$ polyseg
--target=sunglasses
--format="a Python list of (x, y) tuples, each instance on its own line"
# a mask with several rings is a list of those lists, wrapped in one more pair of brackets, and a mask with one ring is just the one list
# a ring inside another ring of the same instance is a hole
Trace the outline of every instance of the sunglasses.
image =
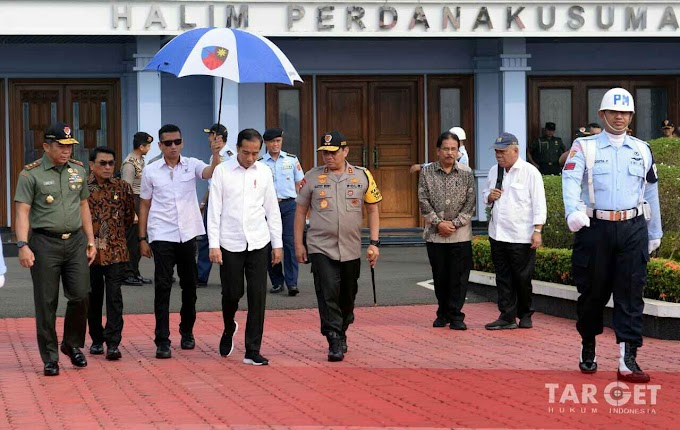
[(107, 161), (103, 160), (100, 160), (98, 163), (99, 165), (103, 167), (110, 166), (114, 166), (115, 164), (115, 160), (111, 160)]
[(181, 139), (169, 140), (164, 140), (160, 142), (167, 147), (171, 147), (173, 144), (177, 146), (181, 145), (182, 143), (182, 139), (180, 138)]

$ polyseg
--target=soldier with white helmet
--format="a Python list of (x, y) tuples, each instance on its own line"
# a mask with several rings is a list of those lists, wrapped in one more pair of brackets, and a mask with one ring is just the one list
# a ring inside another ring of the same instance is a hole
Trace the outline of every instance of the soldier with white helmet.
[[(469, 157), (464, 145), (464, 141), (466, 140), (466, 134), (463, 128), (456, 126), (450, 129), (449, 131), (458, 137), (460, 145), (458, 152), (458, 157), (456, 161), (462, 165), (469, 166)], [(424, 163), (422, 164), (413, 164), (410, 168), (410, 173), (418, 172), (424, 167), (432, 163)]]
[(603, 310), (613, 292), (614, 302), (613, 325), (620, 354), (618, 373), (618, 380), (636, 383), (647, 383), (650, 378), (636, 363), (637, 349), (642, 346), (643, 291), (646, 284), (647, 268), (650, 253), (660, 246), (662, 233), (656, 168), (649, 144), (625, 133), (635, 112), (633, 96), (623, 88), (612, 88), (604, 94), (598, 115), (604, 124), (604, 133), (575, 139), (562, 172), (563, 194), (567, 224), (575, 236), (572, 258), (572, 273), (579, 292), (577, 328), (582, 338), (582, 345), (579, 368), (584, 373), (596, 373), (595, 337), (603, 332)]

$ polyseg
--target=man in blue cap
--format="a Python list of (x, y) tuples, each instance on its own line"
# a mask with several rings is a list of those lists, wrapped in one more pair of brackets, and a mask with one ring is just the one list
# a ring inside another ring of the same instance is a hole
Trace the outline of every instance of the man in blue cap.
[(509, 133), (502, 133), (496, 140), (494, 147), (497, 164), (490, 169), (483, 195), (484, 200), (490, 207), (489, 233), (492, 259), (495, 268), (498, 297), (499, 318), (484, 327), (489, 330), (514, 329), (518, 327), (516, 320), (519, 317), (519, 328), (532, 329), (532, 291), (531, 280), (535, 269), (536, 249), (542, 245), (542, 229), (547, 217), (547, 208), (543, 180), (540, 172), (532, 165), (519, 157), (519, 146), (517, 138)]
[(288, 296), (296, 296), (299, 292), (297, 284), (298, 278), (298, 263), (295, 256), (294, 237), (294, 219), (296, 207), (295, 199), (304, 177), (301, 165), (295, 155), (282, 150), (284, 131), (280, 128), (270, 128), (265, 131), (263, 138), (267, 151), (261, 160), (273, 171), (273, 178), (282, 219), (284, 255), (283, 263), (271, 265), (271, 260), (268, 266), (269, 275), (272, 285), (271, 293), (279, 293), (284, 291), (284, 280), (288, 290)]

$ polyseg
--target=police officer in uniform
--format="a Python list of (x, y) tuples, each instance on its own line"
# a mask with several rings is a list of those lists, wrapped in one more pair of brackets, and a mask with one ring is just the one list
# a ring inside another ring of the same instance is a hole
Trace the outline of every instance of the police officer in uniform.
[(623, 88), (612, 88), (604, 94), (598, 114), (605, 126), (605, 131), (597, 135), (575, 139), (562, 173), (563, 193), (567, 224), (575, 236), (572, 258), (572, 274), (580, 294), (577, 306), (577, 328), (582, 338), (580, 368), (583, 373), (594, 373), (597, 369), (595, 337), (603, 332), (603, 311), (612, 293), (614, 301), (613, 324), (620, 356), (617, 376), (619, 380), (636, 383), (645, 383), (651, 378), (636, 363), (637, 349), (642, 346), (643, 291), (645, 286), (649, 256), (660, 245), (662, 234), (656, 168), (648, 143), (626, 134), (626, 130), (635, 111), (633, 96)]
[[(323, 134), (318, 151), (322, 151), (325, 165), (310, 170), (304, 177), (302, 187), (296, 199), (297, 207), (295, 217), (295, 251), (298, 262), (306, 262), (308, 256), (311, 263), (321, 322), (321, 333), (327, 337), (329, 345), (328, 361), (342, 361), (347, 350), (346, 330), (354, 320), (354, 303), (358, 288), (357, 281), (360, 275), (362, 206), (366, 203), (370, 236), (370, 244), (367, 251), (367, 258), (371, 267), (376, 265), (379, 254), (379, 210), (377, 204), (383, 198), (371, 174), (367, 169), (349, 164), (346, 160), (349, 149), (345, 136), (336, 130)], [(303, 241), (303, 234), (308, 210), (310, 218), (306, 250)]]
[(63, 337), (60, 349), (76, 367), (86, 367), (87, 361), (80, 349), (84, 346), (88, 308), (88, 295), (90, 290), (89, 267), (96, 255), (90, 210), (88, 204), (89, 192), (86, 181), (86, 172), (81, 162), (71, 159), (72, 145), (79, 143), (71, 136), (71, 129), (64, 123), (55, 123), (44, 133), (43, 158), (27, 165), (20, 174), (14, 199), (16, 203), (16, 232), (20, 263), (23, 267), (30, 268), (33, 281), (38, 344), (46, 376), (54, 376), (59, 374), (57, 339), (55, 327), (60, 278), (63, 284), (64, 293), (68, 301), (65, 316)]
[(661, 131), (662, 135), (661, 137), (668, 138), (672, 138), (675, 127), (673, 123), (668, 119), (664, 119), (662, 123)]
[(566, 148), (560, 137), (554, 136), (556, 128), (555, 122), (547, 122), (544, 128), (545, 134), (536, 140), (529, 146), (527, 151), (528, 161), (532, 163), (544, 175), (559, 175), (561, 170), (559, 163), (560, 155), (566, 151)]
[(277, 194), (283, 227), (284, 262), (276, 265), (268, 265), (269, 276), (272, 284), (271, 293), (281, 293), (284, 289), (284, 280), (288, 290), (288, 296), (295, 296), (300, 292), (297, 285), (298, 277), (298, 263), (295, 256), (294, 239), (294, 218), (296, 206), (295, 199), (304, 175), (302, 168), (296, 156), (281, 150), (284, 130), (278, 128), (270, 128), (265, 131), (263, 137), (267, 150), (261, 161), (271, 168), (273, 173), (274, 185)]

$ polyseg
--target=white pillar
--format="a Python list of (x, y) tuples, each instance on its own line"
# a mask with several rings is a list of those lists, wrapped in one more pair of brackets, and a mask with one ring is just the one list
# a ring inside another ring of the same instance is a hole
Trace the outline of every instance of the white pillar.
[[(157, 52), (160, 48), (160, 38), (157, 36), (137, 36), (137, 51), (134, 55), (136, 62), (134, 69), (137, 77), (137, 130), (143, 130), (154, 136), (154, 140), (158, 139), (157, 133), (162, 125), (161, 113), (162, 109), (161, 86), (161, 72), (155, 71), (143, 71), (145, 67)], [(158, 145), (153, 144), (147, 156), (147, 160), (152, 158), (161, 153)]]
[(236, 148), (236, 138), (239, 131), (239, 108), (238, 104), (239, 98), (239, 84), (229, 80), (225, 79), (222, 92), (221, 117), (218, 118), (220, 110), (220, 91), (222, 82), (222, 78), (214, 78), (214, 122), (218, 122), (224, 125), (228, 131), (228, 136), (227, 145), (231, 148)]
[(527, 63), (531, 55), (526, 54), (526, 41), (522, 38), (507, 38), (502, 40), (503, 51), (500, 56), (501, 64), (500, 70), (502, 74), (502, 123), (503, 131), (514, 134), (519, 140), (521, 157), (525, 160), (528, 134), (527, 129), (527, 112), (528, 106), (526, 86), (526, 72), (531, 70)]

